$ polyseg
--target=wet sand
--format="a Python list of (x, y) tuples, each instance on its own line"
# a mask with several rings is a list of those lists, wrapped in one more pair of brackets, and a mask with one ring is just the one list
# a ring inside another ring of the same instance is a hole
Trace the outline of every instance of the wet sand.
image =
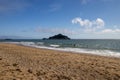
[(40, 49), (22, 46), (11, 44), (0, 43), (0, 80), (120, 80), (120, 58), (115, 58), (99, 56), (95, 55), (83, 54), (84, 53), (79, 54), (75, 53), (58, 51), (44, 49)]

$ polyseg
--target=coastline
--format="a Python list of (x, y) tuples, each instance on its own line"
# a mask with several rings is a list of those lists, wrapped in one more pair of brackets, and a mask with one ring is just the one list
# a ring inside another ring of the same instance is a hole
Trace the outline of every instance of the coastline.
[(20, 79), (27, 80), (31, 79), (35, 80), (44, 79), (51, 80), (49, 79), (55, 80), (59, 80), (63, 79), (70, 80), (88, 80), (86, 79), (93, 80), (97, 79), (99, 80), (116, 79), (120, 79), (120, 67), (119, 69), (120, 63), (120, 58), (108, 57), (104, 56), (100, 56), (91, 54), (78, 53), (72, 54), (75, 52), (69, 52), (53, 50), (43, 49), (17, 45), (13, 44), (0, 43), (0, 70), (3, 70), (1, 71), (0, 72), (0, 79)]
[(42, 49), (51, 50), (60, 51), (72, 53), (76, 53), (81, 54), (81, 53), (91, 55), (95, 55), (102, 56), (111, 57), (120, 58), (120, 52), (118, 51), (116, 51), (112, 49), (95, 49), (83, 48), (69, 47), (58, 47), (61, 45), (49, 44), (49, 46), (47, 45), (48, 46), (44, 45), (43, 46), (44, 42), (41, 42), (39, 43), (43, 45), (34, 44), (36, 43), (32, 42), (4, 42), (2, 43), (13, 44), (24, 46), (35, 48)]
[[(67, 51), (56, 49), (50, 49), (52, 48), (48, 49), (50, 48), (38, 47), (29, 46), (18, 44), (14, 44), (15, 45), (27, 47), (38, 49), (43, 50), (49, 50), (47, 51), (51, 50), (49, 51), (55, 51), (68, 54), (76, 54), (89, 56), (102, 57), (107, 58), (120, 59), (119, 55), (118, 57), (113, 56), (109, 56), (96, 54), (85, 52), (77, 52), (71, 51)], [(12, 44), (13, 43), (6, 43), (8, 44)]]

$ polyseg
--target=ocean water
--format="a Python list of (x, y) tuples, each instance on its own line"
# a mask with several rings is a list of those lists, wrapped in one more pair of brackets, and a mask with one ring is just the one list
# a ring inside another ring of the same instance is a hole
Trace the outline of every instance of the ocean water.
[(65, 40), (47, 40), (31, 39), (21, 39), (17, 40), (13, 40), (5, 41), (4, 40), (0, 42), (5, 42), (9, 43), (18, 44), (26, 46), (29, 46), (39, 48), (53, 49), (54, 50), (67, 51), (71, 52), (84, 53), (94, 54), (98, 55), (107, 56), (119, 57), (120, 59), (120, 40), (108, 39), (81, 39)]

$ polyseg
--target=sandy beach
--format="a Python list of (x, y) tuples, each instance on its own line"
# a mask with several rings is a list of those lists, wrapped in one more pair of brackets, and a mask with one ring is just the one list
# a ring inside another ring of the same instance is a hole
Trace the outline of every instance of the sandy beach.
[(115, 58), (99, 56), (95, 55), (81, 54), (66, 52), (43, 49), (39, 49), (30, 47), (21, 46), (13, 44), (10, 44), (0, 43), (0, 80), (120, 80), (120, 58)]

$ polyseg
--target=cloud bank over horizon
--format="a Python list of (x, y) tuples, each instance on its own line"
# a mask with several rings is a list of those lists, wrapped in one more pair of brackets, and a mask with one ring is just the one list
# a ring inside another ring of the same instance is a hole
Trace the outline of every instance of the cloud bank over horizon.
[(97, 18), (96, 20), (91, 21), (88, 19), (82, 20), (82, 18), (74, 18), (72, 21), (73, 24), (80, 24), (81, 27), (83, 27), (85, 32), (95, 32), (95, 31), (104, 27), (105, 23), (101, 18)]
[(78, 18), (75, 18), (72, 20), (72, 24), (79, 24), (81, 29), (81, 26), (83, 31), (83, 32), (88, 33), (102, 34), (120, 34), (120, 29), (118, 28), (113, 29), (109, 28), (106, 28), (105, 25), (105, 21), (103, 19), (99, 18), (98, 18), (95, 20), (83, 19), (79, 17), (76, 17)]
[(56, 28), (58, 27), (54, 28), (48, 28), (38, 27), (40, 28), (36, 28), (35, 32), (42, 33), (49, 33), (58, 34), (58, 33), (70, 35), (73, 34), (77, 33), (76, 32), (72, 30), (64, 28)]

